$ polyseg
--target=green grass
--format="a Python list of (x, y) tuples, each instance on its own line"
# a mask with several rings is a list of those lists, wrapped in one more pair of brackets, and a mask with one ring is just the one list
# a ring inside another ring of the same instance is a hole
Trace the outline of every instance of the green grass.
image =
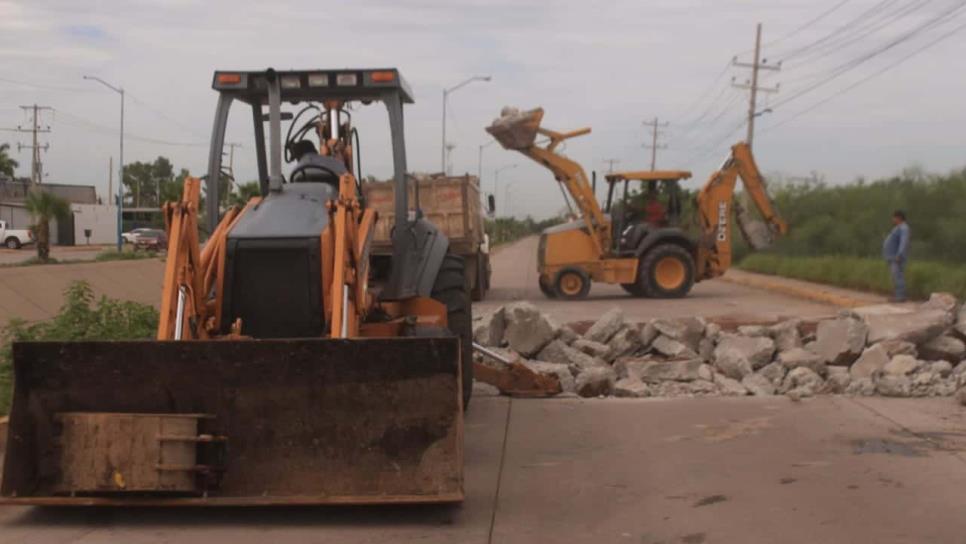
[(154, 337), (158, 324), (158, 312), (152, 306), (129, 301), (124, 301), (103, 297), (96, 299), (90, 286), (85, 282), (74, 282), (64, 291), (64, 302), (58, 314), (50, 320), (33, 323), (17, 320), (12, 320), (0, 334), (0, 415), (6, 414), (10, 406), (12, 381), (12, 343), (18, 341), (63, 341), (144, 339)]
[(154, 251), (123, 251), (119, 252), (116, 250), (110, 249), (112, 250), (105, 250), (97, 254), (94, 260), (98, 262), (125, 260), (134, 260), (154, 258), (158, 257), (158, 253)]
[[(743, 270), (804, 280), (831, 285), (886, 294), (891, 294), (893, 290), (888, 266), (882, 259), (855, 257), (827, 256), (813, 257), (792, 257), (763, 253), (757, 253), (744, 258), (737, 267)], [(913, 298), (926, 298), (933, 292), (950, 292), (961, 298), (966, 297), (966, 267), (944, 263), (923, 261), (911, 261), (906, 269), (907, 294)]]

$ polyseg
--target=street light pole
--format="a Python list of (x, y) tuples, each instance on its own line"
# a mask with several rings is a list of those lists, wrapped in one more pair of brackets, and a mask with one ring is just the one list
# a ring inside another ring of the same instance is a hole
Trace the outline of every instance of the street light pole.
[(117, 199), (117, 252), (123, 251), (123, 239), (122, 235), (123, 229), (123, 187), (124, 149), (124, 99), (125, 93), (123, 88), (113, 86), (102, 79), (98, 77), (84, 75), (82, 79), (96, 81), (113, 91), (117, 92), (120, 96), (120, 124), (119, 169)]
[(519, 165), (516, 163), (499, 168), (494, 171), (494, 198), (498, 198), (499, 184), (499, 173), (504, 170), (515, 168)]
[(444, 175), (447, 175), (446, 155), (447, 149), (446, 132), (447, 116), (446, 112), (448, 95), (465, 86), (475, 81), (480, 81), (487, 82), (491, 80), (491, 76), (473, 76), (450, 88), (444, 88), (442, 96), (442, 129), (441, 152), (441, 170)]
[(482, 167), (483, 153), (483, 149), (491, 145), (497, 141), (495, 140), (490, 140), (488, 143), (482, 144), (478, 146), (478, 182), (482, 183)]

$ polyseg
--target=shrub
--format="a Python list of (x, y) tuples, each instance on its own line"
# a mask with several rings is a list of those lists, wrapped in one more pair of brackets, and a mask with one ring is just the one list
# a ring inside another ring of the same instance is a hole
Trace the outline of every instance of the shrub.
[(64, 303), (57, 315), (48, 321), (30, 323), (20, 320), (11, 321), (0, 335), (0, 414), (6, 413), (9, 406), (12, 380), (12, 342), (23, 341), (72, 341), (95, 340), (123, 340), (153, 338), (156, 332), (159, 318), (158, 312), (152, 306), (129, 301), (122, 301), (105, 297), (96, 300), (90, 285), (80, 281), (71, 284), (64, 292)]

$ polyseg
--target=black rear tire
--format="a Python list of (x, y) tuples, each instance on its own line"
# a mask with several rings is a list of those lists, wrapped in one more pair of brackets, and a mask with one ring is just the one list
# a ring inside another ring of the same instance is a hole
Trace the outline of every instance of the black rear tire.
[(691, 253), (685, 248), (677, 244), (668, 243), (658, 245), (650, 249), (644, 254), (639, 267), (639, 287), (648, 297), (657, 298), (681, 298), (688, 294), (693, 286), (695, 274), (695, 264)]
[(630, 283), (628, 284), (620, 284), (621, 288), (626, 292), (631, 295), (635, 297), (643, 297), (647, 296), (645, 292), (641, 287), (639, 283)]
[(472, 393), (473, 382), (472, 311), (470, 297), (465, 287), (465, 262), (462, 256), (447, 254), (444, 258), (432, 290), (431, 298), (446, 305), (448, 328), (451, 333), (460, 337), (463, 408), (467, 409)]
[(547, 282), (542, 275), (538, 277), (538, 286), (541, 292), (545, 297), (549, 299), (553, 299), (557, 296), (555, 291), (552, 285)]

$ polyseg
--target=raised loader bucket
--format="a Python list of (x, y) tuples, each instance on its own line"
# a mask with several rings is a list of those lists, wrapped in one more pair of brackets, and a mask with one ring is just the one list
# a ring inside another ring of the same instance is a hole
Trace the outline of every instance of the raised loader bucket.
[(485, 130), (490, 134), (505, 148), (511, 150), (525, 149), (534, 144), (543, 116), (544, 110), (540, 108), (522, 112), (515, 108), (505, 107), (501, 113), (501, 117), (496, 120)]
[(136, 342), (17, 343), (13, 346), (15, 386), (0, 498), (2, 503), (64, 505), (233, 505), (415, 503), (462, 501), (463, 431), (458, 340), (454, 338), (389, 338), (385, 339), (329, 340), (324, 339)]

